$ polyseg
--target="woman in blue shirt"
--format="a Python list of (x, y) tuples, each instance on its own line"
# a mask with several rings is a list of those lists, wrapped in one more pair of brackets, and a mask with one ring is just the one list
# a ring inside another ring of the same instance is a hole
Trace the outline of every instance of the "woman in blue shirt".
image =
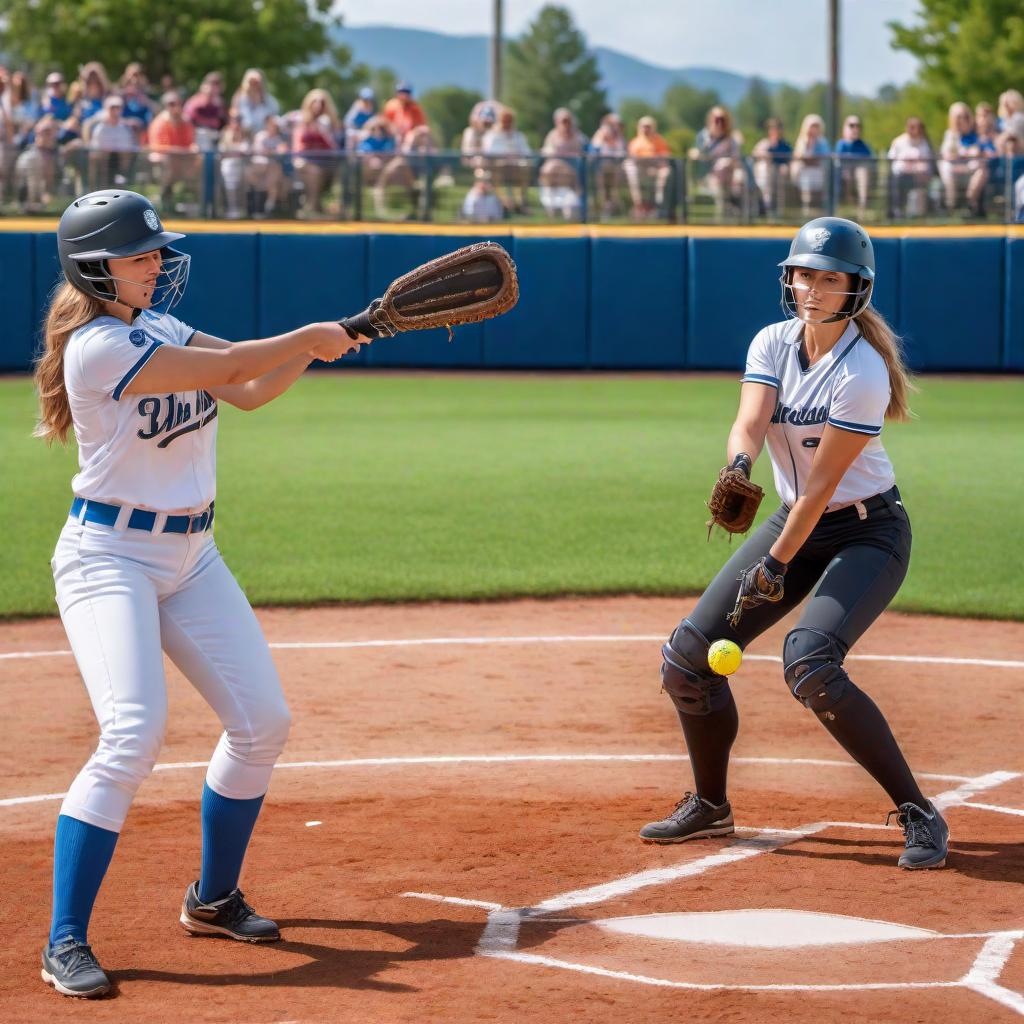
[(862, 123), (857, 115), (849, 115), (844, 122), (842, 138), (836, 142), (835, 153), (839, 157), (838, 171), (841, 201), (845, 199), (852, 187), (855, 192), (858, 212), (857, 219), (863, 220), (867, 209), (873, 163), (873, 153), (862, 137)]

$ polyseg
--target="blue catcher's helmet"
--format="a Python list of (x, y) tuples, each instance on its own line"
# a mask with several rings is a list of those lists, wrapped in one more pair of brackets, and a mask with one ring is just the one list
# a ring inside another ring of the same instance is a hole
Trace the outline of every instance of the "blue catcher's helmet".
[(782, 308), (788, 319), (798, 316), (790, 269), (794, 267), (836, 271), (856, 276), (858, 283), (857, 290), (845, 293), (849, 298), (843, 309), (823, 320), (810, 322), (830, 323), (855, 317), (868, 305), (872, 293), (875, 275), (875, 261), (872, 243), (866, 232), (855, 222), (840, 217), (819, 217), (801, 226), (791, 245), (789, 256), (781, 264)]

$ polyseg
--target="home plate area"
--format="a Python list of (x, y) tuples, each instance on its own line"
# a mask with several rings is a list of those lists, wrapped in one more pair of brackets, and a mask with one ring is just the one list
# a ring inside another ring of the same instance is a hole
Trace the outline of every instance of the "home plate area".
[[(832, 993), (840, 1011), (844, 994), (956, 989), (995, 1002), (1012, 1016), (1024, 1016), (1024, 995), (1002, 979), (1024, 929), (991, 927), (992, 912), (963, 906), (962, 929), (922, 927), (921, 920), (929, 916), (925, 899), (919, 920), (899, 920), (899, 911), (878, 919), (858, 914), (848, 895), (828, 910), (759, 906), (776, 902), (788, 888), (794, 904), (809, 893), (797, 869), (786, 884), (778, 872), (791, 870), (785, 856), (829, 859), (829, 846), (851, 861), (877, 847), (881, 826), (855, 822), (820, 822), (789, 829), (738, 827), (735, 838), (678, 845), (679, 862), (551, 897), (531, 907), (509, 907), (471, 898), (409, 891), (403, 897), (480, 908), (487, 916), (475, 953), (480, 957), (643, 986), (704, 992)], [(979, 793), (1021, 780), (1016, 772), (994, 772), (968, 780), (934, 798), (945, 811), (967, 807), (1017, 815), (1019, 808), (974, 803)], [(966, 1019), (991, 1019), (993, 1010), (977, 999)], [(829, 904), (827, 871), (819, 889)], [(893, 880), (898, 886), (906, 876), (894, 871)], [(637, 902), (657, 910), (643, 914)]]

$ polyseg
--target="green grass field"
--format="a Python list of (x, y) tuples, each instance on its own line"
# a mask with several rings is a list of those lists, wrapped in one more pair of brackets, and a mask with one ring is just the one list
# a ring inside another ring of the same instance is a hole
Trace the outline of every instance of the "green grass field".
[[(678, 594), (700, 591), (730, 551), (723, 535), (706, 542), (704, 502), (720, 466), (738, 391), (735, 378), (526, 377), (335, 374), (311, 374), (278, 402), (251, 414), (223, 407), (219, 439), (218, 543), (254, 604), (385, 601), (621, 592)], [(1021, 453), (1024, 448), (1024, 383), (1020, 378), (982, 381), (925, 378), (914, 404), (920, 418), (910, 425), (889, 425), (884, 435), (915, 530), (914, 561), (895, 608), (1024, 620), (1024, 563), (1017, 534), (1024, 519)], [(54, 613), (49, 559), (69, 503), (75, 452), (48, 448), (30, 438), (35, 405), (28, 378), (0, 380), (0, 471), (2, 478), (0, 617)], [(762, 515), (776, 507), (767, 458), (761, 458), (754, 475), (769, 491)]]

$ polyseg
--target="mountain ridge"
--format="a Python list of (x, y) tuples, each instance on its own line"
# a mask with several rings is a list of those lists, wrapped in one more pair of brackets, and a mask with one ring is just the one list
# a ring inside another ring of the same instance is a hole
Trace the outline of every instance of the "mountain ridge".
[[(487, 95), (489, 79), (488, 64), (489, 38), (484, 35), (461, 35), (383, 25), (344, 26), (334, 32), (334, 40), (350, 47), (355, 60), (375, 67), (388, 66), (402, 79), (409, 79), (419, 93), (440, 85), (457, 85)], [(752, 77), (712, 67), (666, 68), (614, 49), (600, 46), (593, 48), (610, 104), (616, 107), (624, 97), (635, 97), (657, 105), (671, 83), (682, 81), (701, 89), (714, 89), (725, 105), (734, 106), (746, 91)], [(784, 83), (768, 81), (766, 86), (772, 90)]]

